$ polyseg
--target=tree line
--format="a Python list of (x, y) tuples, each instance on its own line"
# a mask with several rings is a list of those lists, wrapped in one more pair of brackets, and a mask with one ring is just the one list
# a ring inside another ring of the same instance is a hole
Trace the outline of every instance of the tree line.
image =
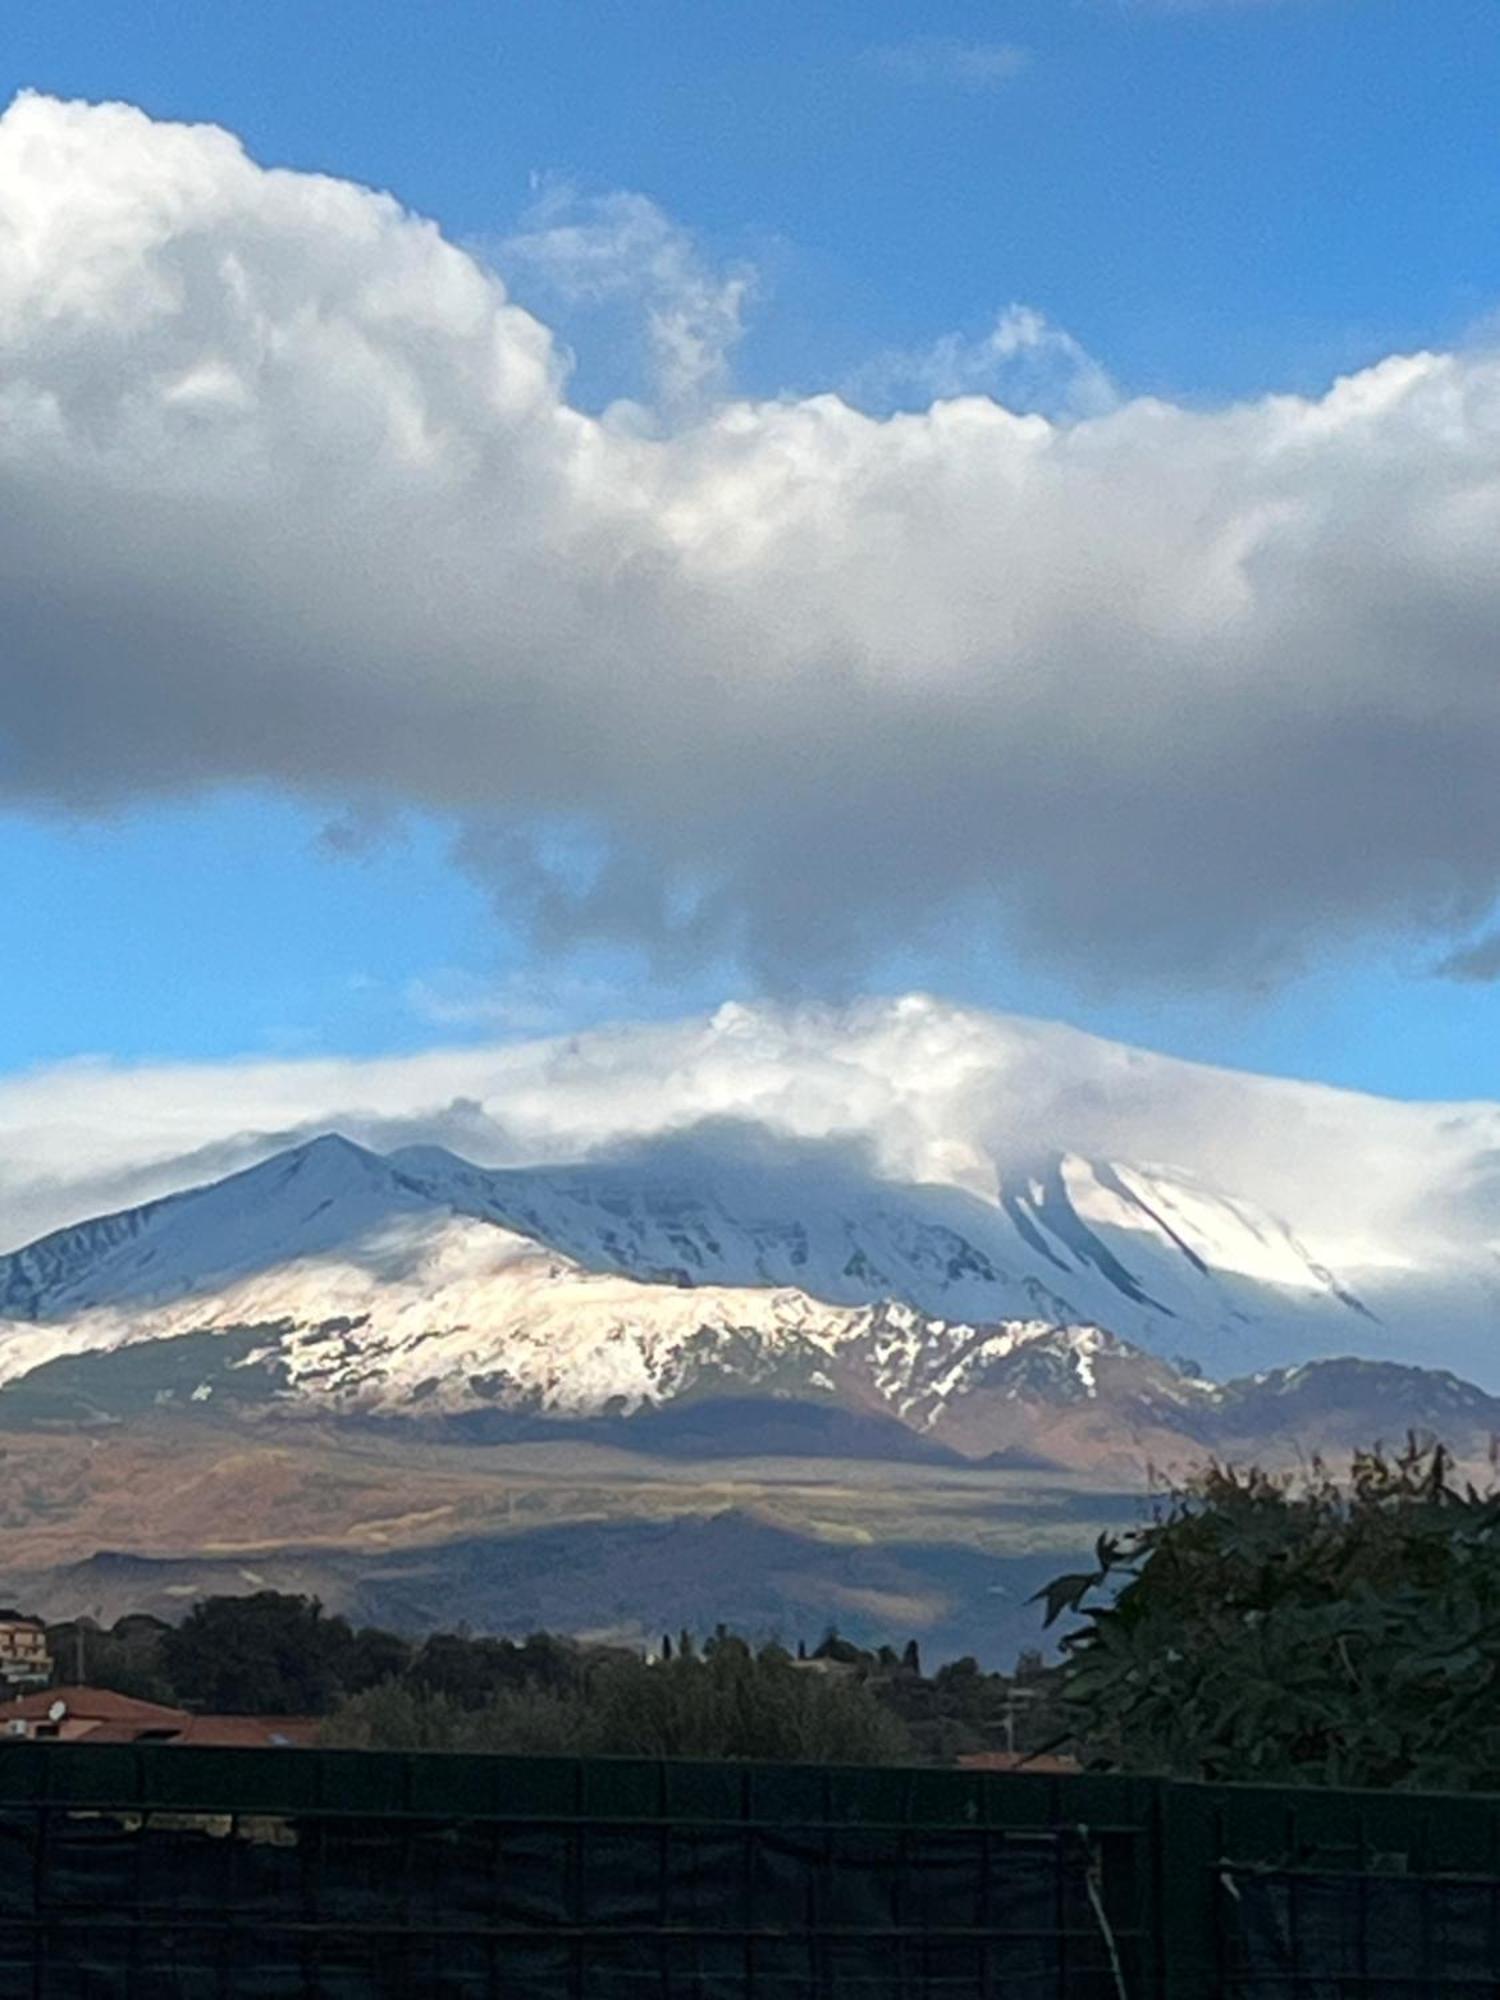
[(918, 1643), (864, 1649), (830, 1629), (815, 1646), (752, 1642), (722, 1626), (710, 1634), (665, 1634), (646, 1652), (541, 1633), (519, 1640), (455, 1631), (413, 1640), (330, 1613), (313, 1597), (264, 1591), (201, 1600), (177, 1626), (138, 1613), (106, 1629), (80, 1620), (48, 1627), (62, 1677), (201, 1712), (321, 1716), (325, 1742), (345, 1746), (847, 1762), (949, 1762), (969, 1751), (1035, 1748), (1055, 1726), (1051, 1675), (1039, 1653), (1024, 1656), (1010, 1675), (986, 1671), (970, 1656), (924, 1672)]

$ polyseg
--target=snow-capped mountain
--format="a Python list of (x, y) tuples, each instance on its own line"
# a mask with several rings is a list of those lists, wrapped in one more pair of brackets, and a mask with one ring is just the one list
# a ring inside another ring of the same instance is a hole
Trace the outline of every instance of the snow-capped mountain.
[[(763, 1221), (743, 1229), (736, 1260), (727, 1257), (728, 1216), (701, 1228), (725, 1267), (685, 1283), (681, 1268), (654, 1268), (645, 1248), (634, 1272), (624, 1266), (624, 1202), (614, 1173), (580, 1206), (537, 1182), (486, 1176), (448, 1157), (384, 1159), (331, 1135), (214, 1185), (60, 1233), (0, 1262), (0, 1381), (17, 1381), (58, 1360), (215, 1330), (265, 1329), (248, 1358), (273, 1361), (290, 1395), (346, 1411), (459, 1410), (479, 1403), (586, 1415), (664, 1402), (715, 1380), (747, 1390), (843, 1395), (924, 1422), (991, 1361), (1057, 1326), (1054, 1318), (979, 1327), (936, 1318), (892, 1297), (829, 1299), (777, 1280), (765, 1259), (784, 1236)], [(671, 1212), (652, 1209), (655, 1248), (671, 1242), (680, 1260), (698, 1252)], [(582, 1247), (584, 1215), (596, 1225), (590, 1264), (556, 1244)], [(549, 1229), (540, 1212), (550, 1193), (558, 1221)]]
[(1275, 1219), (1178, 1178), (1071, 1157), (1002, 1177), (996, 1202), (949, 1187), (886, 1183), (819, 1149), (740, 1148), (702, 1144), (644, 1149), (626, 1159), (564, 1169), (480, 1170), (437, 1148), (407, 1148), (391, 1157), (399, 1176), (437, 1200), (545, 1241), (587, 1266), (680, 1285), (795, 1286), (825, 1300), (852, 1305), (896, 1298), (929, 1315), (983, 1322), (1014, 1319), (1091, 1320), (1153, 1348), (1238, 1345), (1247, 1329), (1297, 1326), (1300, 1352), (1311, 1342), (1353, 1345), (1351, 1319), (1370, 1318), (1353, 1293), (1313, 1260)]
[[(978, 1013), (919, 995), (834, 1009), (727, 1006), (705, 1019), (361, 1063), (301, 1062), (163, 1073), (86, 1064), (0, 1089), (0, 1244), (12, 1250), (50, 1234), (0, 1271), (12, 1316), (62, 1316), (89, 1299), (162, 1298), (357, 1241), (361, 1201), (422, 1214), (431, 1207), (508, 1227), (598, 1273), (751, 1289), (792, 1287), (828, 1304), (907, 1303), (934, 1319), (1093, 1322), (1166, 1357), (1189, 1356), (1217, 1378), (1345, 1353), (1450, 1369), (1500, 1390), (1500, 1105), (1403, 1103), (1184, 1063), (1052, 1025)], [(328, 1209), (273, 1241), (266, 1182), (234, 1179), (324, 1130), (344, 1132), (380, 1160), (332, 1190)], [(161, 1208), (159, 1199), (228, 1174), (223, 1207)], [(57, 1223), (119, 1213), (82, 1237)]]
[(790, 1314), (811, 1324), (829, 1309), (903, 1305), (932, 1322), (1096, 1324), (1161, 1354), (1188, 1354), (1212, 1373), (1221, 1360), (1280, 1362), (1355, 1348), (1377, 1325), (1350, 1287), (1310, 1257), (1283, 1225), (1249, 1206), (1172, 1176), (1065, 1158), (1003, 1180), (993, 1202), (955, 1188), (885, 1182), (826, 1149), (786, 1148), (732, 1134), (715, 1149), (700, 1141), (572, 1167), (486, 1171), (437, 1148), (405, 1148), (385, 1158), (331, 1135), (217, 1183), (48, 1236), (0, 1261), (0, 1316), (40, 1324), (32, 1341), (0, 1340), (0, 1373), (61, 1323), (223, 1323), (226, 1313), (311, 1320), (362, 1315), (497, 1332), (519, 1296), (578, 1294), (565, 1308), (587, 1321), (602, 1296), (633, 1301), (658, 1322), (718, 1311), (779, 1325)]
[(824, 1149), (788, 1148), (737, 1133), (569, 1167), (492, 1171), (430, 1146), (380, 1155), (331, 1134), (212, 1184), (58, 1232), (0, 1260), (0, 1387), (51, 1382), (62, 1367), (163, 1342), (191, 1342), (191, 1398), (240, 1397), (254, 1380), (283, 1407), (344, 1414), (447, 1416), (479, 1409), (583, 1417), (624, 1414), (706, 1394), (792, 1397), (889, 1417), (974, 1455), (1036, 1445), (1038, 1432), (1090, 1405), (1141, 1438), (1222, 1433), (1252, 1403), (1202, 1378), (1245, 1374), (1248, 1359), (1266, 1363), (1257, 1411), (1288, 1381), (1298, 1410), (1319, 1382), (1286, 1366), (1378, 1344), (1381, 1326), (1349, 1286), (1306, 1254), (1288, 1229), (1246, 1203), (1161, 1173), (1065, 1158), (1003, 1182), (994, 1202), (955, 1188), (889, 1182)]

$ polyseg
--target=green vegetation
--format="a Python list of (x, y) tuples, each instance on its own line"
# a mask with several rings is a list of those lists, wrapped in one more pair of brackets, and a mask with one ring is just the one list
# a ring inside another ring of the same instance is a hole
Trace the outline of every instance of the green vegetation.
[(901, 1762), (913, 1755), (909, 1734), (868, 1683), (801, 1669), (777, 1648), (754, 1652), (742, 1640), (727, 1636), (709, 1641), (702, 1654), (660, 1659), (598, 1657), (581, 1662), (572, 1685), (554, 1689), (530, 1683), (500, 1688), (473, 1708), (393, 1682), (349, 1699), (324, 1728), (325, 1743), (358, 1747), (416, 1747), (560, 1754), (745, 1759), (845, 1764)]
[(249, 1597), (214, 1597), (195, 1605), (181, 1624), (162, 1635), (160, 1658), (163, 1675), (185, 1706), (222, 1713), (321, 1714), (343, 1696), (375, 1686), (406, 1668), (410, 1652), (404, 1640), (370, 1628), (356, 1631), (343, 1618), (326, 1616), (317, 1600), (265, 1591)]
[(1063, 1639), (1062, 1714), (1098, 1768), (1283, 1784), (1500, 1790), (1500, 1492), (1457, 1483), (1445, 1451), (1413, 1441), (1394, 1458), (1377, 1451), (1356, 1456), (1349, 1481), (1335, 1483), (1320, 1465), (1297, 1481), (1215, 1466), (1167, 1503), (1148, 1526), (1098, 1544), (1096, 1570), (1056, 1580), (1047, 1593), (1049, 1617), (1083, 1610), (1084, 1627)]
[(89, 1619), (72, 1620), (47, 1627), (48, 1644), (60, 1681), (105, 1688), (142, 1700), (171, 1704), (175, 1694), (162, 1665), (162, 1645), (171, 1629), (163, 1620), (141, 1612), (122, 1616), (111, 1629), (102, 1629)]
[(65, 1676), (203, 1712), (323, 1715), (327, 1742), (357, 1747), (479, 1749), (578, 1754), (756, 1758), (812, 1762), (950, 1761), (970, 1751), (1035, 1749), (1059, 1727), (1051, 1692), (1055, 1675), (1035, 1654), (1024, 1657), (1012, 1677), (985, 1672), (969, 1657), (924, 1674), (917, 1642), (867, 1651), (830, 1630), (815, 1648), (754, 1645), (723, 1627), (702, 1641), (687, 1631), (663, 1639), (653, 1655), (538, 1633), (523, 1641), (439, 1632), (418, 1643), (326, 1614), (315, 1599), (262, 1590), (254, 1595), (203, 1599), (176, 1628), (140, 1615), (122, 1619), (108, 1632), (83, 1621), (50, 1628), (51, 1646)]

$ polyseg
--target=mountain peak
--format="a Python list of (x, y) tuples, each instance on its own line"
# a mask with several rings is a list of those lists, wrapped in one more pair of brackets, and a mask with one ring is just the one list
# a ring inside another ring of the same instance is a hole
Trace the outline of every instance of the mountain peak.
[(310, 1138), (287, 1151), (311, 1157), (339, 1154), (374, 1160), (380, 1158), (336, 1130), (329, 1130)]
[(124, 1309), (155, 1305), (204, 1293), (241, 1276), (340, 1249), (360, 1240), (396, 1213), (433, 1207), (431, 1199), (402, 1181), (382, 1157), (332, 1131), (301, 1143), (215, 1182), (54, 1233), (0, 1260), (0, 1317), (56, 1320), (101, 1307)]
[(290, 1164), (342, 1165), (347, 1169), (360, 1169), (382, 1173), (388, 1171), (388, 1162), (384, 1156), (361, 1146), (338, 1131), (329, 1130), (270, 1156), (260, 1164), (261, 1169)]
[(396, 1218), (472, 1225), (450, 1233), (453, 1255), (492, 1256), (496, 1229), (588, 1270), (643, 1284), (751, 1290), (786, 1288), (839, 1309), (899, 1300), (928, 1319), (979, 1326), (1033, 1322), (1098, 1325), (1153, 1352), (1178, 1352), (1186, 1329), (1210, 1376), (1297, 1361), (1353, 1346), (1353, 1296), (1272, 1217), (1187, 1177), (1065, 1153), (1000, 1178), (992, 1197), (949, 1185), (888, 1180), (847, 1148), (784, 1143), (762, 1128), (753, 1144), (739, 1128), (708, 1128), (576, 1164), (486, 1169), (438, 1145), (408, 1145), (385, 1157), (330, 1129), (213, 1184), (47, 1238), (0, 1261), (0, 1318), (59, 1319), (100, 1306), (119, 1309), (205, 1295), (228, 1281), (315, 1261), (402, 1263), (401, 1240), (417, 1255), (422, 1230), (392, 1230)]
[[(841, 1153), (822, 1163), (796, 1150), (664, 1146), (567, 1166), (485, 1169), (435, 1145), (377, 1154), (331, 1129), (212, 1184), (54, 1234), (0, 1261), (0, 1381), (18, 1384), (56, 1364), (180, 1343), (180, 1361), (120, 1363), (121, 1376), (147, 1386), (189, 1369), (192, 1395), (233, 1403), (259, 1381), (275, 1397), (337, 1412), (450, 1414), (478, 1410), (584, 1416), (728, 1393), (890, 1413), (910, 1428), (980, 1457), (1000, 1443), (1075, 1457), (1161, 1435), (1206, 1442), (1350, 1416), (1380, 1428), (1393, 1407), (1449, 1416), (1469, 1434), (1496, 1412), (1478, 1390), (1430, 1372), (1319, 1360), (1368, 1327), (1284, 1228), (1252, 1207), (1182, 1177), (1067, 1154), (1001, 1182), (998, 1198), (885, 1179)], [(1168, 1362), (1185, 1326), (1221, 1381), (1262, 1357), (1272, 1372), (1218, 1391)], [(1043, 1411), (1051, 1445), (1030, 1436)]]

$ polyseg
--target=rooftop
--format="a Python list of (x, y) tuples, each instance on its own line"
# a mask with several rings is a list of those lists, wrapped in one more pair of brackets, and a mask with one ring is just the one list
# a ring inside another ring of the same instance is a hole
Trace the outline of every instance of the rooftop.
[(6, 1739), (35, 1741), (38, 1730), (70, 1742), (109, 1744), (160, 1741), (191, 1747), (311, 1747), (317, 1740), (318, 1718), (303, 1716), (244, 1716), (200, 1714), (137, 1699), (110, 1690), (85, 1687), (50, 1687), (0, 1704), (0, 1746)]
[(112, 1690), (80, 1686), (51, 1686), (0, 1704), (0, 1726), (11, 1720), (48, 1720), (58, 1702), (64, 1705), (67, 1714), (75, 1719), (137, 1724), (144, 1727), (165, 1726), (171, 1722), (183, 1727), (190, 1719), (186, 1711), (136, 1699)]
[(964, 1769), (986, 1771), (1025, 1772), (1052, 1775), (1077, 1773), (1081, 1767), (1075, 1759), (1051, 1754), (1002, 1751), (988, 1751), (961, 1755), (956, 1762)]

